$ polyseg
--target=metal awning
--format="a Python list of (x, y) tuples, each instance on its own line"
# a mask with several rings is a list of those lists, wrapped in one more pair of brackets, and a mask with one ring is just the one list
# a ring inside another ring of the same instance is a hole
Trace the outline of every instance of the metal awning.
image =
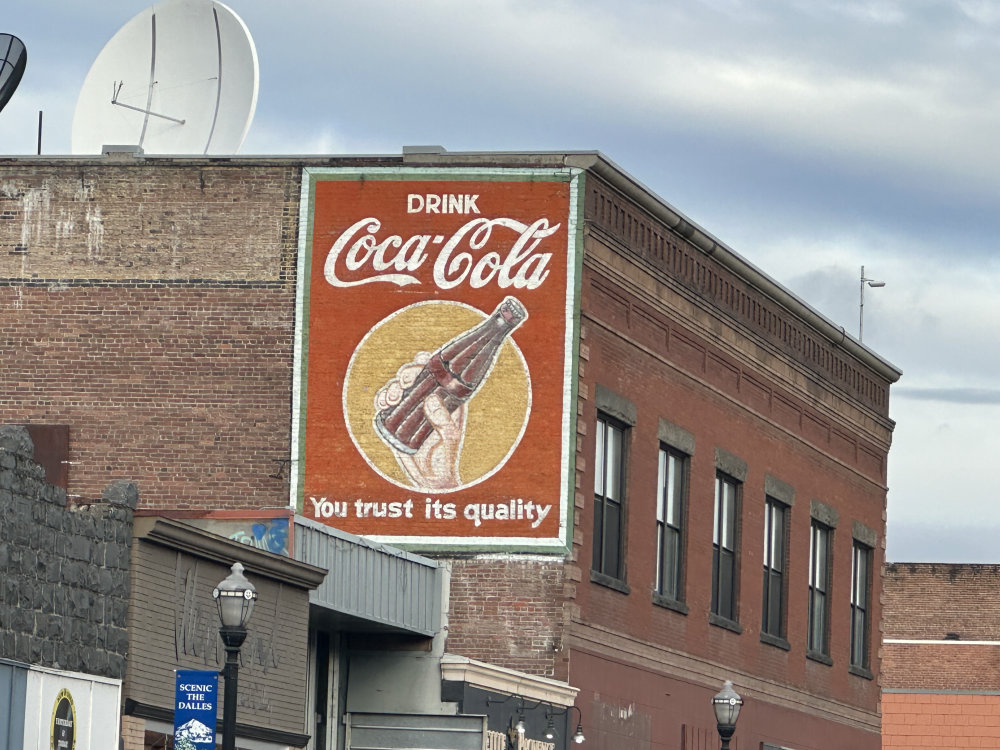
[(294, 559), (329, 570), (326, 579), (310, 595), (311, 614), (320, 626), (357, 632), (399, 632), (431, 637), (441, 628), (442, 572), (439, 562), (326, 526), (297, 515), (295, 519)]
[(484, 716), (437, 715), (372, 714), (349, 713), (346, 717), (348, 750), (385, 750), (389, 748), (406, 748), (410, 750), (482, 750), (486, 721)]

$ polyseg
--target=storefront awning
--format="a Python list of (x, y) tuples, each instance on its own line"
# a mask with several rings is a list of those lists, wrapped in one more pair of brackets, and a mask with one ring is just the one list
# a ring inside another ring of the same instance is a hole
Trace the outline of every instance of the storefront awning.
[(442, 599), (442, 572), (437, 561), (378, 543), (296, 516), (294, 540), (294, 559), (329, 570), (323, 583), (309, 594), (312, 615), (326, 627), (356, 632), (398, 632), (432, 637), (440, 628)]

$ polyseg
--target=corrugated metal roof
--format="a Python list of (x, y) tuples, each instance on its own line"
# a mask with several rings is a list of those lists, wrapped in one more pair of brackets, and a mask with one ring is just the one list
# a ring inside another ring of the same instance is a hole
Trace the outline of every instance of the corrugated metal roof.
[(432, 636), (441, 628), (442, 580), (439, 564), (434, 560), (378, 543), (296, 516), (295, 521), (294, 558), (329, 570), (323, 583), (310, 593), (310, 604), (320, 620), (326, 619), (342, 629), (364, 632), (388, 630)]

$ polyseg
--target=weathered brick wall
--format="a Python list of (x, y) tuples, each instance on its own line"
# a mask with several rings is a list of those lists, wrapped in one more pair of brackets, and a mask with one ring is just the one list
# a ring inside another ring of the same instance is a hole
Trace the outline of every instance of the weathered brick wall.
[(565, 625), (567, 621), (566, 570), (561, 560), (548, 561), (514, 557), (491, 556), (483, 558), (455, 559), (452, 563), (447, 651), (507, 668), (561, 680), (567, 680), (568, 662), (564, 645)]
[(33, 446), (24, 427), (0, 426), (0, 645), (0, 657), (36, 665), (123, 679), (128, 645), (126, 626), (129, 592), (129, 566), (133, 516), (138, 492), (132, 483), (117, 482), (108, 487), (99, 503), (67, 507), (65, 490), (44, 483), (44, 470), (32, 460)]
[(70, 495), (98, 496), (104, 477), (111, 470), (126, 470), (143, 490), (143, 507), (199, 509), (271, 507), (287, 504), (287, 484), (270, 477), (280, 466), (274, 460), (288, 457), (293, 314), (290, 293), (278, 289), (164, 285), (128, 288), (92, 284), (55, 288), (0, 289), (0, 340), (12, 343), (3, 347), (4, 368), (0, 374), (0, 419), (70, 426)]
[(884, 643), (883, 648), (883, 687), (887, 689), (957, 691), (1000, 691), (1000, 645), (993, 645), (1000, 641), (1000, 606), (995, 595), (1000, 583), (1000, 566), (978, 564), (894, 563), (886, 566), (884, 581), (884, 638), (890, 639), (934, 641), (938, 643)]
[[(1000, 587), (1000, 565), (971, 564), (919, 563), (898, 562), (887, 565), (885, 572), (885, 638), (944, 640), (948, 633), (954, 633), (959, 640), (1000, 640), (1000, 602), (994, 594)], [(947, 601), (948, 608), (936, 606)]]
[(194, 509), (250, 508), (287, 505), (287, 481), (270, 477), (288, 457), (299, 170), (291, 165), (232, 165), (163, 160), (125, 164), (87, 160), (75, 166), (20, 161), (0, 167), (0, 353), (0, 421), (70, 425), (69, 495), (97, 496), (108, 470), (125, 470), (140, 484), (144, 507)]

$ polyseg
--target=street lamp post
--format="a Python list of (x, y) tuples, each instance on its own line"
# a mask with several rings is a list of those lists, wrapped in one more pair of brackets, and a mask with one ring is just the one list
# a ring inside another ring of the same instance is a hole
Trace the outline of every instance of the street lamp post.
[(247, 635), (246, 625), (252, 613), (257, 594), (253, 586), (243, 575), (243, 565), (237, 561), (232, 566), (230, 575), (217, 585), (213, 592), (219, 610), (220, 626), (219, 632), (226, 651), (226, 662), (222, 672), (225, 681), (222, 735), (222, 750), (235, 750), (237, 694), (239, 659), (240, 649)]
[(859, 342), (863, 341), (863, 318), (864, 296), (864, 291), (866, 283), (869, 287), (876, 288), (882, 288), (887, 284), (883, 281), (878, 281), (865, 277), (864, 265), (861, 268), (860, 286), (859, 307)]
[(730, 740), (735, 731), (736, 724), (743, 702), (742, 698), (734, 691), (732, 681), (726, 680), (721, 691), (712, 698), (712, 705), (716, 716), (718, 732), (721, 740), (721, 750), (730, 750)]

